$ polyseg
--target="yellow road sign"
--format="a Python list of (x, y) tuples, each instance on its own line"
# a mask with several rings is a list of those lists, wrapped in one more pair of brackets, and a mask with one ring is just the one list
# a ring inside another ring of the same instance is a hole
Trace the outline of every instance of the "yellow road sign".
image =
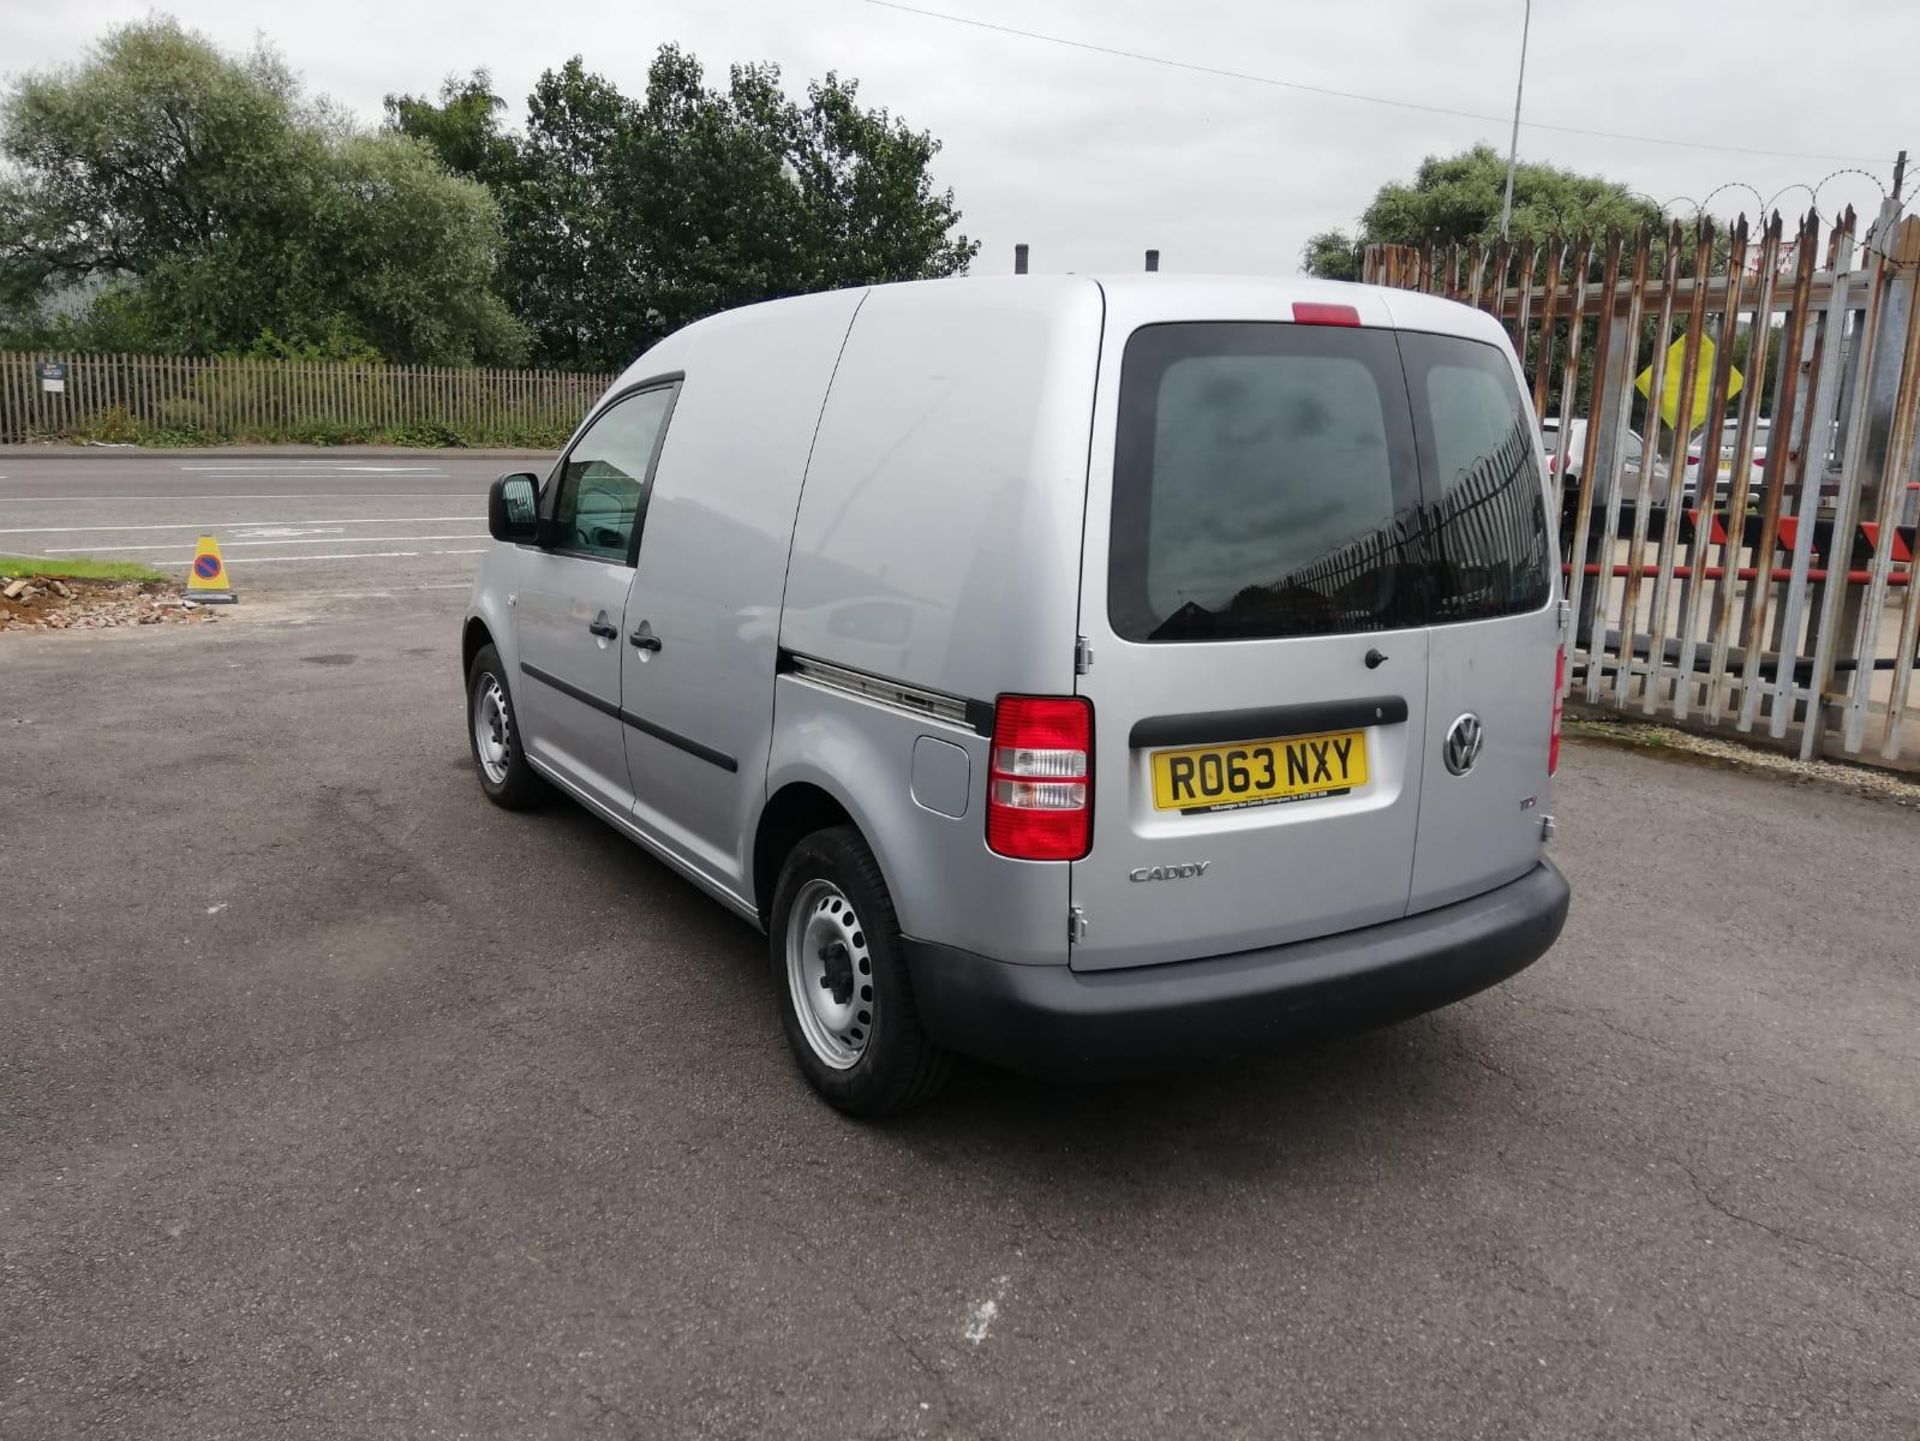
[[(1661, 417), (1670, 428), (1677, 428), (1680, 399), (1686, 357), (1687, 337), (1683, 336), (1674, 341), (1667, 351), (1660, 404)], [(1691, 417), (1686, 428), (1690, 434), (1705, 421), (1709, 408), (1716, 349), (1713, 339), (1703, 335), (1700, 339), (1695, 368), (1696, 379), (1691, 404)], [(1729, 400), (1741, 391), (1745, 381), (1737, 368), (1730, 368), (1728, 394)], [(1652, 367), (1648, 366), (1636, 379), (1636, 387), (1643, 396), (1650, 396)]]
[(231, 590), (217, 539), (209, 534), (198, 537), (196, 554), (190, 568), (187, 588), (190, 598), (205, 603), (230, 603), (236, 599)]

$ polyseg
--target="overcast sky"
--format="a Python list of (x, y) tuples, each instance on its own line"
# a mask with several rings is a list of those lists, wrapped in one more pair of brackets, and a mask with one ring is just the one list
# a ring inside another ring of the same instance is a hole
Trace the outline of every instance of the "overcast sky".
[[(1156, 245), (1168, 269), (1292, 274), (1309, 233), (1351, 223), (1383, 180), (1409, 176), (1422, 157), (1486, 140), (1505, 150), (1508, 125), (1327, 96), (1156, 65), (845, 0), (668, 0), (611, 7), (501, 0), (341, 0), (299, 7), (240, 0), (182, 0), (164, 8), (232, 50), (265, 36), (313, 88), (374, 121), (387, 91), (434, 91), (443, 75), (486, 66), (517, 121), (536, 75), (574, 55), (634, 95), (659, 44), (677, 40), (722, 81), (730, 61), (774, 60), (794, 91), (831, 68), (859, 80), (864, 103), (886, 107), (943, 141), (935, 177), (955, 191), (966, 233), (985, 242), (975, 272), (1010, 269), (1013, 243), (1030, 241), (1036, 270), (1132, 269)], [(1920, 5), (1911, 0), (1741, 0), (1734, 5), (1665, 0), (1540, 0), (1534, 7), (1523, 120), (1737, 149), (1687, 148), (1521, 127), (1521, 157), (1602, 173), (1662, 202), (1743, 181), (1767, 196), (1857, 163), (1888, 184), (1895, 152), (1920, 145)], [(1187, 0), (909, 0), (921, 9), (1283, 81), (1498, 117), (1511, 113), (1523, 0)], [(110, 24), (143, 18), (152, 6), (96, 0), (4, 0), (0, 12), (0, 67), (10, 72), (71, 63)], [(1879, 204), (1872, 182), (1845, 174), (1821, 189), (1821, 211)], [(1734, 188), (1714, 198), (1718, 215), (1759, 205), (1750, 192)], [(1795, 190), (1778, 203), (1796, 214), (1808, 198)]]

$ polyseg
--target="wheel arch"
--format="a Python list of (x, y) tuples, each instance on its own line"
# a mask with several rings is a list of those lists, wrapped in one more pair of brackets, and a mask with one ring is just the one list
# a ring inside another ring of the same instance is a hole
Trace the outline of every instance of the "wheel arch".
[(464, 684), (471, 671), (475, 659), (480, 649), (490, 644), (498, 646), (484, 617), (477, 615), (468, 616), (463, 628), (462, 641), (462, 661), (461, 672)]
[(763, 926), (770, 923), (770, 910), (781, 867), (795, 846), (809, 834), (842, 825), (854, 826), (871, 850), (871, 839), (844, 800), (814, 779), (788, 781), (769, 797), (756, 825), (751, 860), (752, 898)]

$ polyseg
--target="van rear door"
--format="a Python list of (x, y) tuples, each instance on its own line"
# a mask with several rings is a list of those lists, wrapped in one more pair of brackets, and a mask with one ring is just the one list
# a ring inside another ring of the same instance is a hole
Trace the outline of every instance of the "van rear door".
[(1385, 302), (1363, 290), (1299, 288), (1154, 278), (1111, 285), (1090, 468), (1080, 624), (1093, 654), (1078, 686), (1094, 710), (1093, 842), (1087, 858), (1072, 863), (1071, 893), (1085, 928), (1069, 954), (1076, 970), (1139, 966), (1280, 944), (1401, 917), (1408, 907), (1429, 716), (1419, 468), (1405, 381)]
[(1507, 346), (1458, 336), (1402, 331), (1400, 340), (1427, 504), (1431, 620), (1425, 773), (1409, 911), (1418, 912), (1482, 893), (1528, 872), (1543, 854), (1542, 819), (1550, 802), (1549, 756), (1560, 630), (1552, 583), (1556, 565), (1531, 414)]

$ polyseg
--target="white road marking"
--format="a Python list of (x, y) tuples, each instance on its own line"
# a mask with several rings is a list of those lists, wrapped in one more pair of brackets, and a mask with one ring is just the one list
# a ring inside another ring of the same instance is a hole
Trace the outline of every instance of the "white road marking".
[(261, 540), (341, 536), (344, 532), (343, 525), (321, 526), (297, 526), (286, 525), (243, 528), (233, 533), (233, 544)]
[(456, 492), (395, 492), (385, 493), (328, 491), (299, 493), (209, 494), (180, 495), (169, 492), (155, 492), (143, 495), (85, 496), (61, 495), (15, 496), (0, 497), (0, 504), (14, 503), (103, 502), (125, 503), (199, 501), (320, 499), (340, 501), (397, 498), (429, 498), (441, 500), (463, 498)]
[[(414, 558), (425, 555), (478, 555), (487, 553), (485, 548), (473, 549), (444, 549), (421, 551), (404, 551), (261, 557), (235, 557), (227, 560), (227, 565), (263, 563), (297, 563), (378, 558)], [(158, 566), (191, 566), (191, 559), (171, 560), (157, 559), (147, 563)]]
[(257, 464), (226, 464), (206, 466), (179, 465), (178, 470), (184, 473), (267, 474), (280, 473), (303, 474), (352, 473), (445, 475), (445, 470), (435, 466), (380, 466), (327, 462), (305, 462), (290, 465), (265, 463)]
[[(60, 526), (0, 529), (0, 534), (43, 534), (141, 532), (167, 530), (206, 530), (218, 527), (244, 528), (249, 527), (283, 525), (289, 523), (286, 518), (259, 520), (221, 520), (211, 522), (76, 526), (66, 527)], [(364, 524), (477, 522), (484, 520), (485, 516), (448, 515), (444, 516), (411, 516), (360, 518), (319, 517), (314, 519), (333, 525)]]
[(1009, 1284), (1009, 1276), (995, 1277), (993, 1295), (970, 1306), (962, 1334), (965, 1340), (975, 1346), (980, 1345), (987, 1337), (991, 1327), (999, 1312), (999, 1301), (1005, 1297)]
[[(49, 555), (70, 554), (96, 554), (175, 549), (181, 548), (186, 542), (176, 541), (156, 544), (49, 548), (45, 553)], [(454, 533), (433, 535), (404, 535), (389, 537), (353, 537), (363, 543), (439, 541), (489, 538), (488, 533)], [(335, 542), (333, 537), (292, 539), (223, 542), (223, 549), (262, 546), (307, 545)]]
[(979, 1345), (986, 1339), (993, 1321), (997, 1317), (998, 1305), (996, 1301), (990, 1298), (977, 1303), (970, 1309), (968, 1319), (963, 1329), (964, 1338), (973, 1345)]

